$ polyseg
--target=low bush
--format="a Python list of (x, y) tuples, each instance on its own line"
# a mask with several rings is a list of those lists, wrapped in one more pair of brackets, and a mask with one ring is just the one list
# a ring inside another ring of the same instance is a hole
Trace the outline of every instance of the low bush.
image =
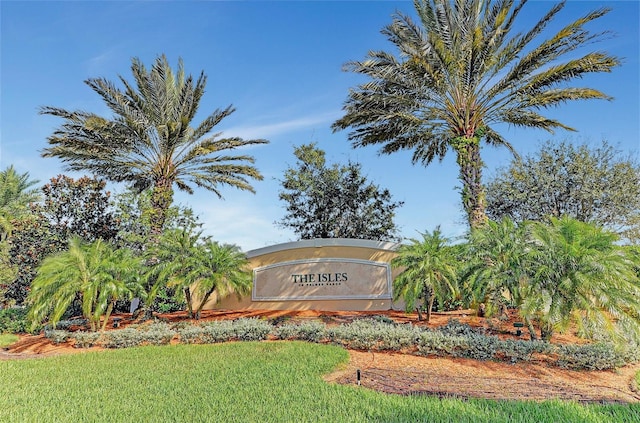
[(183, 325), (175, 328), (181, 343), (188, 344), (199, 344), (203, 343), (203, 334), (206, 329), (198, 325), (186, 325), (188, 326)]
[(74, 332), (70, 338), (71, 338), (75, 341), (74, 346), (77, 348), (89, 348), (95, 345), (97, 341), (101, 334), (97, 332), (93, 332), (77, 331), (79, 332)]
[(265, 340), (272, 331), (273, 327), (268, 321), (255, 318), (244, 318), (233, 321), (233, 327), (235, 338), (240, 341), (256, 341)]
[(225, 342), (234, 339), (235, 335), (234, 327), (232, 321), (225, 320), (221, 321), (217, 321), (206, 323), (203, 327), (203, 333), (201, 337), (201, 342), (207, 344), (222, 342)]
[(52, 341), (53, 343), (58, 344), (66, 342), (71, 336), (71, 333), (66, 330), (56, 329), (44, 329), (44, 336)]
[(14, 334), (23, 333), (27, 333), (28, 324), (26, 316), (27, 316), (27, 308), (6, 308), (4, 309), (0, 309), (0, 333), (10, 333)]
[[(611, 369), (640, 360), (640, 350), (635, 344), (622, 349), (603, 343), (579, 345), (558, 345), (540, 341), (500, 339), (496, 336), (486, 334), (483, 330), (452, 320), (440, 328), (426, 329), (409, 324), (398, 324), (374, 317), (359, 319), (348, 324), (329, 326), (319, 321), (283, 322), (276, 326), (271, 321), (255, 318), (244, 318), (233, 321), (227, 320), (172, 325), (162, 322), (129, 326), (123, 329), (104, 332), (70, 332), (59, 329), (47, 329), (44, 334), (56, 344), (71, 339), (75, 339), (75, 346), (84, 348), (99, 345), (109, 348), (124, 348), (147, 344), (154, 345), (166, 345), (177, 336), (180, 342), (186, 344), (208, 344), (232, 341), (262, 341), (270, 336), (282, 340), (299, 340), (316, 343), (327, 342), (352, 349), (376, 351), (401, 351), (424, 356), (430, 355), (469, 358), (479, 360), (499, 360), (511, 362), (530, 361), (535, 354), (541, 354), (562, 367), (573, 369), (600, 370)], [(61, 322), (64, 327), (76, 325), (78, 321)]]
[(299, 324), (293, 323), (288, 323), (275, 327), (273, 331), (276, 338), (283, 340), (299, 340), (317, 343), (326, 337), (326, 327), (323, 323), (316, 321), (311, 321), (309, 322), (304, 322)]
[(557, 345), (556, 350), (558, 357), (557, 364), (561, 367), (572, 369), (601, 370), (607, 370), (625, 365), (624, 353), (616, 349), (614, 345), (602, 343), (597, 344), (575, 345)]

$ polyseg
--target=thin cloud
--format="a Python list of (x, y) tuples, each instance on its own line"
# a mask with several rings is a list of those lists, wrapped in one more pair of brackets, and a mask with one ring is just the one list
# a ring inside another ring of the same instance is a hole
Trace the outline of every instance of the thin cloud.
[(239, 126), (228, 128), (224, 130), (224, 134), (231, 136), (238, 136), (246, 139), (267, 138), (292, 132), (302, 129), (316, 126), (326, 124), (333, 121), (338, 118), (339, 112), (331, 112), (321, 113), (275, 123), (271, 123), (259, 125)]

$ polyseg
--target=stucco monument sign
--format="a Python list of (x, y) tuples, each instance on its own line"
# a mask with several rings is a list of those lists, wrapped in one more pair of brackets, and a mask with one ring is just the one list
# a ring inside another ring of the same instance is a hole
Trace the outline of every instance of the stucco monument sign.
[(388, 242), (352, 239), (313, 239), (274, 245), (247, 252), (247, 257), (253, 273), (253, 283), (251, 295), (240, 298), (233, 296), (213, 300), (206, 308), (230, 309), (315, 310), (388, 310), (393, 308), (392, 297), (392, 282), (395, 270), (391, 269), (390, 262), (395, 255), (399, 244)]
[(360, 299), (391, 299), (391, 273), (389, 264), (365, 260), (332, 258), (316, 258), (318, 259), (298, 260), (274, 264), (254, 269), (252, 301), (317, 300)]

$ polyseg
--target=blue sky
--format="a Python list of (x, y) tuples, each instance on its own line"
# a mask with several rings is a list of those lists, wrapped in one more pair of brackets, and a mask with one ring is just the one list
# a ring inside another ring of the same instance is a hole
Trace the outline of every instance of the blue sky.
[[(410, 163), (410, 152), (379, 157), (376, 148), (351, 149), (346, 132), (331, 133), (330, 125), (339, 117), (349, 89), (363, 80), (340, 69), (345, 62), (364, 58), (368, 50), (394, 50), (380, 32), (396, 10), (412, 14), (412, 1), (260, 1), (238, 2), (191, 1), (139, 2), (111, 1), (0, 1), (0, 5), (1, 23), (0, 101), (0, 170), (12, 165), (43, 183), (64, 171), (59, 160), (39, 157), (47, 138), (62, 121), (53, 117), (37, 115), (40, 106), (80, 109), (108, 115), (108, 109), (83, 81), (90, 77), (103, 77), (116, 81), (119, 74), (130, 80), (131, 57), (138, 57), (149, 65), (163, 52), (174, 66), (180, 56), (188, 73), (196, 75), (203, 70), (208, 76), (207, 90), (195, 123), (217, 108), (233, 104), (238, 110), (217, 127), (226, 135), (269, 139), (270, 144), (249, 150), (265, 180), (254, 184), (256, 194), (224, 188), (224, 201), (204, 189), (192, 195), (176, 194), (177, 203), (192, 207), (215, 240), (237, 244), (245, 251), (296, 239), (294, 234), (273, 224), (284, 216), (284, 204), (277, 199), (284, 170), (295, 163), (292, 147), (313, 141), (326, 151), (329, 162), (359, 161), (369, 179), (392, 192), (394, 199), (406, 202), (395, 219), (405, 237), (415, 237), (439, 224), (447, 236), (459, 236), (467, 229), (460, 205), (456, 167), (453, 155), (426, 168)], [(623, 65), (610, 74), (588, 76), (576, 84), (597, 88), (616, 98), (612, 101), (579, 102), (548, 111), (547, 115), (579, 130), (575, 133), (557, 132), (552, 135), (540, 130), (500, 128), (520, 154), (536, 151), (541, 142), (550, 139), (597, 143), (604, 138), (625, 152), (637, 155), (640, 150), (640, 1), (570, 1), (555, 22), (554, 28), (605, 4), (614, 10), (588, 27), (594, 31), (611, 30), (616, 34), (593, 46), (623, 58)], [(511, 155), (504, 149), (484, 148), (485, 176), (490, 177), (498, 167), (508, 165)], [(526, 30), (553, 5), (547, 1), (531, 1), (519, 16), (519, 24)]]

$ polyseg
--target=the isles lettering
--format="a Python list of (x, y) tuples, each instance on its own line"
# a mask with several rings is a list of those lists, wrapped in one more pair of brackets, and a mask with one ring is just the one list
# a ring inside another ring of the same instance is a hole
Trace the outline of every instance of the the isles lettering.
[(348, 280), (347, 272), (343, 272), (341, 273), (328, 273), (306, 274), (295, 274), (291, 275), (294, 283), (305, 283), (328, 282), (344, 282)]

